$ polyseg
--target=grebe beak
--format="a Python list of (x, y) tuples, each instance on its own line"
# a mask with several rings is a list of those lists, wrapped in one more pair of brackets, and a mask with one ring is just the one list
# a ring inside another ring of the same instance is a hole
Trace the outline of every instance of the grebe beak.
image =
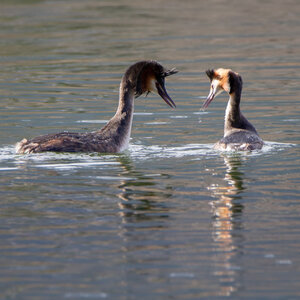
[(213, 85), (210, 90), (210, 92), (208, 96), (207, 97), (206, 101), (204, 102), (202, 106), (202, 110), (205, 110), (217, 95), (218, 95), (224, 90), (218, 85)]
[(216, 94), (214, 90), (212, 89), (211, 88), (209, 95), (208, 95), (206, 100), (203, 104), (202, 106), (202, 110), (205, 110), (209, 105), (215, 97)]
[(166, 90), (163, 82), (161, 83), (157, 82), (155, 83), (156, 87), (158, 93), (162, 98), (170, 107), (175, 108), (176, 106), (173, 100), (171, 99)]

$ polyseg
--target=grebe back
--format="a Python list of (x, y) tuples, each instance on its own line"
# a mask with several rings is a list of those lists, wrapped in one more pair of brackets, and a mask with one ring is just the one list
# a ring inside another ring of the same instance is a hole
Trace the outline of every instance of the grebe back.
[(165, 77), (177, 73), (175, 69), (168, 70), (155, 61), (140, 61), (129, 67), (122, 78), (120, 85), (119, 98), (119, 102), (117, 110), (115, 114), (101, 130), (88, 133), (76, 133), (64, 132), (39, 136), (29, 140), (25, 139), (16, 144), (16, 153), (34, 153), (47, 151), (62, 152), (102, 152), (115, 153), (120, 152), (127, 148), (130, 138), (134, 106), (134, 99), (145, 93), (155, 92), (159, 94), (166, 103), (171, 107), (177, 107), (168, 94), (165, 88)]

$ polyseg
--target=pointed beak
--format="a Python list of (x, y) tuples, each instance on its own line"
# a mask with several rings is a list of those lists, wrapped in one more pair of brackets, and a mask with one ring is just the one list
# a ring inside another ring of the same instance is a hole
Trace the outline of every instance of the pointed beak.
[(215, 97), (221, 93), (222, 93), (223, 89), (224, 88), (222, 88), (218, 85), (213, 85), (215, 86), (210, 88), (210, 92), (209, 95), (208, 95), (206, 100), (202, 106), (202, 110), (205, 110), (213, 100)]
[(212, 89), (211, 88), (209, 95), (208, 95), (206, 100), (203, 104), (202, 106), (202, 110), (205, 110), (209, 105), (215, 97), (216, 94), (214, 90)]
[(167, 92), (163, 83), (160, 83), (156, 82), (156, 88), (158, 93), (162, 98), (170, 107), (175, 108), (176, 106), (174, 102), (170, 97)]

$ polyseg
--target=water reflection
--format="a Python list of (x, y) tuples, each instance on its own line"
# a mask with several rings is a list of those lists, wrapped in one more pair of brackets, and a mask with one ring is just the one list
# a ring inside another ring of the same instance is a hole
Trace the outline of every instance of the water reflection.
[(164, 199), (172, 197), (172, 190), (170, 189), (163, 191), (158, 186), (158, 178), (165, 177), (168, 175), (157, 174), (151, 175), (152, 174), (147, 175), (141, 172), (136, 171), (129, 156), (120, 156), (119, 161), (123, 169), (121, 176), (123, 178), (118, 187), (121, 192), (117, 195), (120, 200), (119, 202), (120, 214), (122, 217), (124, 223), (136, 222), (146, 220), (166, 218), (168, 217), (168, 209), (166, 205)]
[(149, 278), (164, 278), (164, 269), (160, 266), (170, 259), (170, 252), (167, 234), (168, 227), (169, 209), (166, 199), (172, 197), (172, 189), (170, 189), (161, 182), (169, 176), (162, 174), (148, 174), (145, 172), (137, 171), (130, 157), (122, 155), (118, 158), (123, 170), (120, 174), (122, 179), (118, 186), (120, 193), (117, 195), (119, 199), (118, 204), (119, 208), (120, 224), (119, 235), (122, 240), (122, 259), (124, 267), (122, 270), (122, 280), (123, 292), (130, 298), (134, 290), (135, 295), (144, 295), (144, 290), (147, 289)]
[(245, 189), (243, 182), (244, 173), (240, 170), (243, 164), (241, 156), (236, 155), (234, 156), (223, 156), (226, 167), (225, 181), (226, 185), (224, 186), (218, 185), (216, 186), (211, 184), (210, 189), (212, 193), (217, 199), (211, 202), (213, 217), (213, 238), (215, 247), (214, 250), (216, 254), (215, 259), (215, 270), (214, 275), (218, 278), (220, 285), (219, 295), (224, 296), (228, 296), (235, 292), (241, 284), (242, 276), (242, 271), (241, 267), (237, 262), (237, 257), (243, 253), (243, 245), (242, 247), (243, 235), (241, 230), (243, 227), (242, 215), (244, 207), (241, 203), (242, 198), (242, 194)]

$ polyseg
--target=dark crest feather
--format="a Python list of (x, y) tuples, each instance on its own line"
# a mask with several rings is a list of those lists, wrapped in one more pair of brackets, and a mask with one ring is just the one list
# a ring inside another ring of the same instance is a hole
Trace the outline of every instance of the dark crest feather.
[(151, 63), (155, 63), (156, 62), (148, 61), (141, 61), (133, 65), (133, 67), (139, 66), (138, 73), (137, 72), (136, 87), (135, 96), (136, 98), (142, 95), (143, 94), (142, 85), (142, 75), (144, 71), (144, 69), (150, 65)]
[(215, 71), (212, 69), (210, 69), (206, 71), (206, 75), (208, 76), (211, 81), (212, 81), (215, 75)]
[[(238, 74), (231, 71), (228, 74), (229, 79), (230, 91), (229, 93), (231, 94), (231, 93), (238, 88), (236, 87), (239, 86), (241, 90), (242, 88), (243, 82), (242, 77)], [(237, 85), (236, 80), (240, 81), (240, 83), (241, 84)]]
[(178, 73), (178, 70), (176, 68), (172, 68), (172, 69), (166, 71), (162, 74), (163, 76), (164, 77), (165, 77)]

